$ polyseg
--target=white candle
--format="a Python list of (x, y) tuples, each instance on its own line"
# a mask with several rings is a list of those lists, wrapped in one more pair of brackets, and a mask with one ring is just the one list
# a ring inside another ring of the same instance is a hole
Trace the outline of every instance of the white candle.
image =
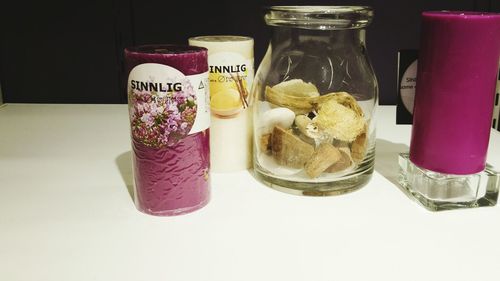
[(211, 169), (215, 172), (227, 172), (243, 170), (251, 166), (251, 107), (250, 91), (254, 76), (253, 39), (249, 37), (237, 36), (202, 36), (189, 38), (189, 45), (208, 48), (209, 77), (210, 85), (211, 122), (210, 131)]

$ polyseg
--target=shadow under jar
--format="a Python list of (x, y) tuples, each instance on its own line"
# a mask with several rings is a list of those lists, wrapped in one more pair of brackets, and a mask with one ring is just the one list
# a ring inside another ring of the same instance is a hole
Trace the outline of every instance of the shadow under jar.
[(341, 194), (356, 190), (368, 182), (373, 171), (375, 143), (375, 111), (378, 93), (377, 81), (368, 57), (365, 42), (365, 28), (372, 21), (373, 11), (370, 7), (318, 6), (274, 6), (269, 8), (265, 16), (266, 24), (272, 27), (272, 37), (266, 54), (258, 69), (251, 93), (256, 100), (254, 108), (254, 171), (257, 178), (272, 188), (293, 194), (317, 196)]

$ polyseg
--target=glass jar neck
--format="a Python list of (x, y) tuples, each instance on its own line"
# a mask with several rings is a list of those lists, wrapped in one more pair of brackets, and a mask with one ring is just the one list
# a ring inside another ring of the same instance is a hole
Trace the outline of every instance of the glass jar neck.
[(279, 45), (285, 41), (289, 44), (300, 44), (307, 41), (315, 41), (327, 43), (333, 46), (342, 46), (346, 47), (353, 46), (365, 46), (365, 29), (361, 28), (353, 29), (329, 30), (313, 30), (280, 26), (273, 26), (272, 29), (273, 32), (272, 43)]

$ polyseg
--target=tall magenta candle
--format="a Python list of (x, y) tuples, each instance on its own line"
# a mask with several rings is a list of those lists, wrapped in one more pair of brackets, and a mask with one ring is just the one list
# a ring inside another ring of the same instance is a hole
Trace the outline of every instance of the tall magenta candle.
[(132, 142), (136, 205), (139, 210), (152, 215), (169, 216), (191, 212), (205, 206), (209, 200), (210, 191), (209, 168), (209, 125), (210, 117), (209, 106), (207, 49), (198, 47), (167, 45), (147, 45), (125, 49), (126, 70), (128, 75), (127, 89)]
[(500, 57), (500, 14), (489, 13), (441, 11), (441, 12), (423, 12), (417, 75), (417, 79), (413, 118), (413, 127), (409, 154), (400, 154), (400, 182), (409, 195), (430, 210), (441, 210), (487, 206), (492, 206), (497, 203), (500, 184), (500, 173), (486, 163), (487, 151), (491, 127), (497, 71)]
[(423, 12), (422, 17), (421, 44), (419, 53), (413, 127), (410, 150), (410, 160), (418, 166), (441, 173), (465, 175), (479, 172), (484, 169), (491, 125), (493, 106), (500, 52), (500, 14), (487, 13), (441, 11), (443, 12)]

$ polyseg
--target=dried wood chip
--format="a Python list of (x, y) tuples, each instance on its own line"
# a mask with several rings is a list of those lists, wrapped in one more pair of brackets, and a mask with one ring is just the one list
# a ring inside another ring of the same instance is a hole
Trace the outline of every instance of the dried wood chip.
[(294, 168), (303, 168), (305, 164), (314, 152), (314, 147), (311, 145), (303, 141), (299, 138), (291, 133), (278, 126), (275, 126), (272, 133), (271, 138), (271, 146), (272, 154), (276, 161), (281, 165)]
[(265, 134), (260, 137), (259, 146), (260, 151), (266, 153), (266, 154), (270, 152), (271, 150), (271, 134)]
[(367, 144), (367, 140), (366, 129), (365, 132), (364, 132), (358, 136), (352, 144), (351, 149), (351, 156), (355, 163), (360, 163), (363, 159), (365, 155), (366, 151)]
[(323, 172), (342, 158), (340, 151), (331, 144), (329, 143), (321, 143), (318, 147), (312, 156), (309, 160), (305, 165), (305, 170), (308, 176), (312, 178), (316, 178)]
[(348, 147), (341, 147), (343, 148), (339, 148), (339, 150), (341, 154), (341, 159), (329, 167), (325, 172), (332, 173), (334, 173), (342, 171), (348, 168), (352, 165), (352, 159), (351, 161), (350, 151)]

